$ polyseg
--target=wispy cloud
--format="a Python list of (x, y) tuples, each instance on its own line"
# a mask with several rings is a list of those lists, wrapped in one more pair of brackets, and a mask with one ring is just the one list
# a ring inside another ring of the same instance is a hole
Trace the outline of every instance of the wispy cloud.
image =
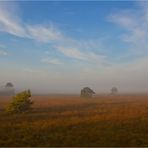
[[(63, 34), (62, 32), (53, 25), (49, 24), (51, 25), (33, 24), (34, 25), (27, 24), (24, 22), (22, 22), (21, 18), (15, 13), (13, 11), (9, 11), (9, 7), (7, 5), (3, 5), (1, 6), (0, 7), (0, 31), (6, 32), (12, 35), (25, 38), (32, 39), (36, 41), (48, 44), (48, 43), (52, 45), (54, 48), (56, 50), (68, 57), (91, 62), (102, 62), (105, 60), (104, 56), (97, 54), (92, 51), (93, 46), (89, 46), (91, 45), (87, 43), (88, 41), (81, 43), (81, 41), (75, 40), (72, 38)], [(49, 61), (47, 59), (43, 62), (55, 63), (59, 63), (57, 60)]]
[(148, 40), (148, 7), (148, 2), (139, 2), (137, 3), (137, 7), (136, 11), (135, 9), (121, 11), (115, 14), (113, 12), (113, 14), (109, 16), (109, 21), (110, 21), (116, 24), (124, 29), (124, 33), (121, 36), (122, 41), (130, 45), (130, 49), (138, 53), (143, 52), (147, 52), (148, 46), (147, 44)]
[(56, 48), (65, 55), (69, 57), (77, 59), (86, 61), (95, 63), (98, 62), (100, 62), (97, 64), (105, 62), (106, 58), (106, 56), (100, 55), (98, 55), (90, 51), (88, 53), (87, 51), (83, 52), (79, 50), (77, 50), (79, 49), (73, 46), (71, 47), (57, 46)]
[(8, 54), (6, 51), (2, 50), (0, 50), (0, 56), (7, 56)]
[(42, 58), (41, 61), (42, 63), (49, 64), (59, 65), (63, 64), (59, 59), (53, 58), (55, 59), (51, 58), (47, 57), (49, 58)]
[(21, 18), (20, 18), (12, 8), (14, 7), (12, 5), (11, 9), (9, 8), (10, 6), (6, 4), (8, 3), (1, 3), (4, 5), (0, 5), (0, 31), (10, 33), (8, 34), (14, 35), (20, 37), (33, 39), (42, 42), (48, 42), (52, 41), (57, 40), (60, 38), (60, 32), (55, 29), (52, 25), (45, 25), (47, 26), (39, 25), (34, 24), (36, 25), (25, 24), (25, 22), (22, 22)]
[(17, 15), (14, 15), (14, 10), (12, 9), (13, 7), (8, 6), (7, 3), (3, 2), (1, 2), (2, 4), (0, 6), (0, 31), (1, 31), (9, 33), (13, 35), (22, 37), (26, 36), (26, 34), (25, 30), (22, 25), (20, 20), (18, 16), (17, 18)]
[(28, 25), (26, 29), (27, 29), (28, 35), (28, 37), (38, 41), (47, 43), (57, 41), (61, 39), (62, 39), (62, 35), (61, 32), (56, 29), (55, 28), (54, 26), (50, 25), (46, 26), (40, 25)]

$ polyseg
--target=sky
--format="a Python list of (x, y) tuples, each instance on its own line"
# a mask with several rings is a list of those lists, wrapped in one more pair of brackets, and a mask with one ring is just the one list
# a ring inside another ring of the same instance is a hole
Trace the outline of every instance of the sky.
[(144, 1), (42, 1), (12, 1), (2, 2), (1, 0), (0, 5), (0, 86), (4, 85), (8, 82), (12, 82), (15, 86), (16, 90), (30, 89), (34, 93), (79, 93), (82, 88), (87, 86), (91, 88), (97, 93), (109, 93), (111, 88), (115, 86), (122, 93), (128, 92), (137, 93), (148, 92), (148, 37), (148, 2)]

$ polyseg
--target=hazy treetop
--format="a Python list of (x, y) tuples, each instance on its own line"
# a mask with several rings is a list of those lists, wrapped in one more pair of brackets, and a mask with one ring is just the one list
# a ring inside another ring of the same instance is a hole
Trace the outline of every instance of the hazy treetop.
[(95, 92), (91, 89), (89, 87), (85, 87), (82, 89), (90, 93), (95, 94)]
[(6, 83), (5, 87), (13, 87), (13, 84), (11, 82), (7, 82), (9, 83)]

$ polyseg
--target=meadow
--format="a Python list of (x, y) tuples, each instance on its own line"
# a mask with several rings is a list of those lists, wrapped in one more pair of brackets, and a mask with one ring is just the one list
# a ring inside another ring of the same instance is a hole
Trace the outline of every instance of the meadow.
[(5, 112), (4, 109), (7, 104), (9, 104), (11, 97), (6, 97), (0, 96), (0, 147), (7, 147), (11, 146), (16, 147), (26, 147), (30, 146), (47, 147), (100, 147), (107, 147), (111, 146), (113, 147), (117, 146), (124, 147), (124, 146), (129, 147), (137, 147), (148, 146), (148, 95), (119, 95), (115, 96), (105, 95), (96, 96), (93, 98), (81, 98), (78, 96), (73, 96), (64, 95), (60, 96), (33, 96), (32, 99), (34, 102), (33, 108), (30, 112), (19, 114), (10, 115)]

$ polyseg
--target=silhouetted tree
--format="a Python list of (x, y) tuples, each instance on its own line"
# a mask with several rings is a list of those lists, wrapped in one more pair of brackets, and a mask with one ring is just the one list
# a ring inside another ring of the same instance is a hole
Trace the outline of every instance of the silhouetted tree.
[(9, 83), (6, 83), (5, 87), (13, 87), (13, 84), (11, 82), (7, 82)]
[(112, 87), (111, 89), (111, 93), (112, 95), (116, 95), (118, 93), (118, 89), (116, 87)]
[(5, 86), (1, 86), (0, 89), (0, 95), (9, 95), (7, 96), (11, 95), (14, 95), (15, 94), (15, 90), (14, 85), (10, 82), (8, 82), (8, 84), (7, 82)]
[(15, 94), (17, 95), (13, 97), (12, 101), (6, 109), (7, 112), (10, 113), (20, 113), (28, 111), (30, 108), (31, 110), (31, 107), (33, 103), (30, 99), (31, 97), (31, 91), (29, 90), (27, 90), (22, 92), (17, 94)]
[(89, 87), (85, 87), (81, 90), (80, 95), (81, 97), (85, 97), (89, 98), (92, 97), (93, 93), (94, 94), (96, 93), (91, 89)]

